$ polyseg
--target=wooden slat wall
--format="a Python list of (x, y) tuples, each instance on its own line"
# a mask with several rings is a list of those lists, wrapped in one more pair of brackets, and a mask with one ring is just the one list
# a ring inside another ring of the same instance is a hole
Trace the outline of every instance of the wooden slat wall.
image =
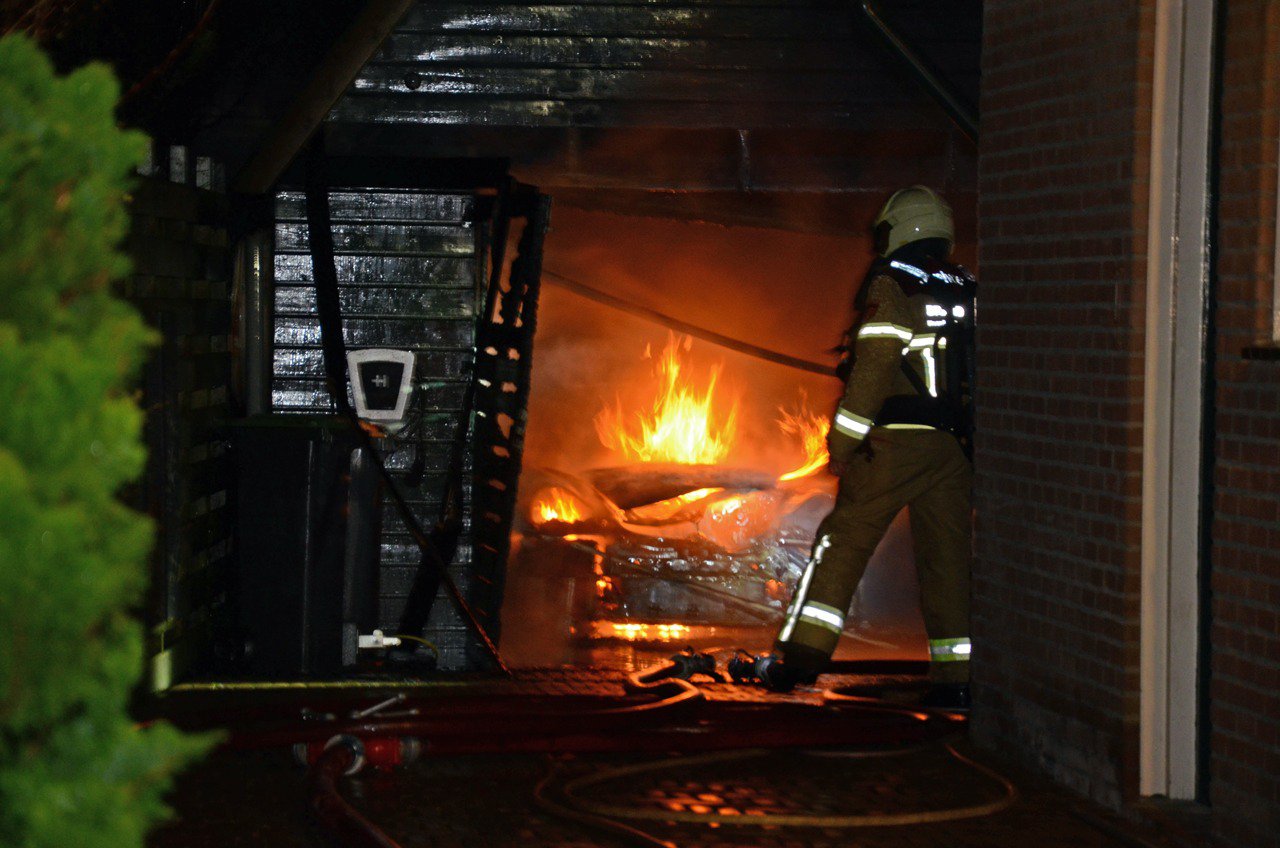
[(853, 4), (841, 2), (776, 2), (742, 3), (709, 0), (705, 2), (587, 3), (529, 5), (504, 3), (418, 3), (332, 111), (331, 120), (340, 122), (512, 126), (650, 126), (712, 128), (817, 127), (850, 129), (871, 127), (891, 111), (899, 125), (930, 127), (937, 121), (934, 109), (921, 95), (886, 69), (874, 41), (856, 19)]
[[(537, 5), (456, 1), (417, 3), (331, 111), (327, 129), (332, 148), (346, 155), (398, 154), (409, 148), (429, 157), (506, 157), (518, 178), (552, 193), (559, 202), (623, 212), (842, 233), (850, 221), (867, 219), (888, 193), (904, 184), (921, 182), (943, 189), (957, 210), (964, 241), (972, 240), (975, 172), (974, 146), (954, 129), (942, 110), (903, 72), (849, 0), (650, 0), (627, 2), (600, 0)], [(881, 14), (965, 96), (976, 99), (981, 18), (981, 0), (880, 0)]]

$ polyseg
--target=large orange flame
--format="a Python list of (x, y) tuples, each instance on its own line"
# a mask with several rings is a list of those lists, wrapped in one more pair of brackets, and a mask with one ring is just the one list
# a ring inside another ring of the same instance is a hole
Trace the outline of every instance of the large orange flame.
[(781, 418), (778, 423), (783, 432), (800, 438), (806, 457), (804, 464), (779, 477), (779, 483), (808, 476), (818, 472), (828, 464), (829, 458), (826, 439), (831, 422), (826, 418), (815, 415), (804, 408), (802, 400), (802, 408), (794, 414), (780, 407)]
[(736, 401), (729, 403), (727, 411), (718, 412), (715, 397), (720, 371), (720, 366), (712, 368), (704, 390), (699, 391), (687, 371), (687, 355), (692, 343), (691, 337), (672, 335), (655, 366), (659, 387), (650, 412), (637, 414), (631, 423), (623, 413), (620, 399), (613, 407), (604, 407), (594, 419), (597, 432), (603, 444), (629, 460), (643, 462), (671, 462), (685, 464), (716, 464), (729, 454), (736, 438), (738, 406)]
[(579, 521), (585, 516), (585, 508), (578, 499), (564, 489), (553, 487), (540, 492), (531, 508), (531, 516), (535, 524), (541, 525), (557, 522), (569, 524)]

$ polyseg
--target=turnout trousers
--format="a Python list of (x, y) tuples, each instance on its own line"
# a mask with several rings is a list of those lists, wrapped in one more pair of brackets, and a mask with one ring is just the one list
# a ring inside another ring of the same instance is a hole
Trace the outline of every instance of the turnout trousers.
[(946, 432), (929, 429), (890, 429), (875, 427), (849, 462), (841, 477), (834, 509), (819, 525), (808, 565), (798, 584), (775, 645), (787, 660), (809, 665), (817, 658), (828, 659), (836, 647), (851, 600), (870, 558), (894, 517), (905, 507), (909, 509), (913, 548), (921, 593), (921, 605), (930, 647), (931, 677), (935, 682), (956, 683), (969, 680), (969, 649), (970, 570), (972, 561), (971, 500), (972, 469), (955, 438)]

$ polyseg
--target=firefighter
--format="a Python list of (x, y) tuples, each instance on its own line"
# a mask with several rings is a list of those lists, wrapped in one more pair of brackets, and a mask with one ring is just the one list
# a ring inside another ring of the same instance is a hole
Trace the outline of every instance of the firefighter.
[(893, 194), (875, 220), (876, 259), (855, 299), (859, 319), (849, 333), (846, 389), (834, 416), (828, 439), (831, 472), (840, 478), (835, 506), (817, 530), (808, 566), (797, 586), (775, 643), (775, 653), (755, 661), (754, 674), (768, 687), (784, 691), (817, 677), (836, 647), (854, 593), (870, 557), (896, 514), (907, 506), (929, 645), (931, 686), (925, 704), (961, 710), (968, 707), (971, 524), (970, 405), (974, 280), (964, 268), (947, 262), (954, 240), (951, 209), (933, 190), (914, 185)]

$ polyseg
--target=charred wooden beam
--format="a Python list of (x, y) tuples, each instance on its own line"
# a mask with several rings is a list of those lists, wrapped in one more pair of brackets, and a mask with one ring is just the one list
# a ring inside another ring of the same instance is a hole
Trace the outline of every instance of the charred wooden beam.
[(236, 191), (247, 194), (260, 194), (268, 191), (282, 172), (295, 157), (378, 48), (413, 4), (413, 0), (369, 0), (368, 5), (348, 30), (336, 41), (305, 89), (254, 156), (237, 176), (234, 185)]

